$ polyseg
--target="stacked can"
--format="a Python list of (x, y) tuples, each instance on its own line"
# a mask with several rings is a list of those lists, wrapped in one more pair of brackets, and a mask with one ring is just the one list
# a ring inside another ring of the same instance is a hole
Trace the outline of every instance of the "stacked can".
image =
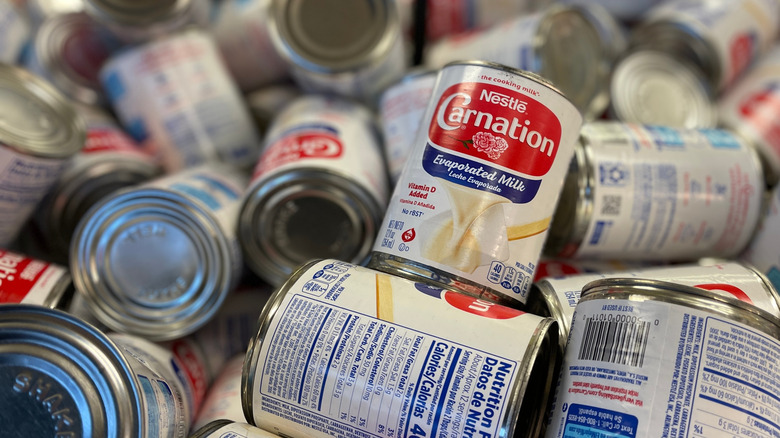
[(653, 261), (691, 261), (705, 256), (735, 257), (746, 247), (756, 230), (764, 198), (764, 180), (758, 155), (744, 141), (727, 131), (706, 129), (692, 130), (645, 126), (615, 122), (595, 122), (582, 128), (580, 144), (576, 150), (545, 249), (547, 254), (574, 257)]
[(632, 35), (632, 47), (616, 66), (613, 73), (611, 87), (613, 96), (612, 111), (616, 117), (624, 121), (680, 127), (713, 127), (717, 121), (712, 103), (715, 96), (733, 83), (761, 55), (769, 49), (780, 28), (780, 4), (773, 0), (714, 0), (705, 2), (684, 0), (663, 3), (651, 10)]
[(103, 63), (119, 48), (119, 44), (84, 12), (75, 12), (69, 14), (55, 15), (43, 22), (37, 31), (29, 49), (26, 54), (25, 65), (34, 73), (48, 80), (71, 99), (89, 105), (105, 104), (105, 98), (98, 76)]
[(148, 41), (168, 35), (190, 25), (204, 26), (208, 23), (210, 7), (209, 2), (205, 0), (143, 0), (84, 0), (84, 8), (87, 13), (108, 29), (118, 38), (128, 44), (135, 44)]
[(307, 91), (328, 92), (359, 99), (365, 103), (373, 103), (380, 92), (402, 76), (408, 64), (405, 53), (396, 3), (392, 0), (272, 0), (269, 15), (269, 27), (276, 49), (289, 63), (292, 76), (301, 88)]
[(3, 417), (5, 426), (16, 435), (33, 436), (85, 436), (102, 437), (117, 436), (137, 438), (165, 437), (186, 438), (192, 414), (185, 399), (184, 384), (175, 369), (182, 366), (168, 351), (140, 338), (116, 334), (107, 336), (90, 325), (66, 313), (39, 306), (0, 305), (0, 365), (4, 392)]
[(39, 206), (34, 218), (42, 239), (42, 245), (53, 259), (67, 261), (71, 240), (78, 223), (90, 208), (99, 201), (119, 189), (139, 184), (157, 176), (161, 170), (153, 158), (123, 132), (110, 116), (98, 107), (75, 104), (74, 106), (85, 122), (87, 135), (85, 146), (70, 162), (60, 178), (50, 190)]
[[(556, 322), (487, 301), (338, 261), (324, 260), (311, 262), (300, 269), (272, 296), (260, 319), (258, 332), (247, 353), (242, 384), (243, 409), (249, 422), (278, 435), (324, 437), (340, 434), (351, 436), (370, 434), (381, 436), (498, 436), (537, 437), (540, 433), (558, 359)], [(505, 337), (511, 334), (513, 342), (505, 342)]]
[(549, 80), (572, 101), (587, 119), (598, 118), (608, 105), (608, 79), (616, 53), (625, 41), (615, 20), (596, 5), (554, 5), (536, 13), (517, 16), (491, 28), (466, 35), (457, 35), (440, 40), (426, 49), (425, 62), (428, 67), (437, 68), (449, 62), (465, 59), (482, 59), (537, 73)]
[(267, 135), (266, 145), (257, 164), (251, 184), (244, 194), (238, 226), (243, 250), (248, 264), (253, 271), (271, 284), (279, 285), (301, 264), (311, 259), (328, 257), (361, 263), (366, 260), (381, 219), (388, 192), (387, 175), (372, 114), (362, 105), (335, 97), (305, 96), (288, 105), (275, 120)]
[(539, 76), (491, 63), (467, 62), (450, 64), (442, 69), (409, 158), (397, 185), (375, 244), (370, 266), (389, 273), (427, 281), (474, 295), (518, 303), (525, 301), (581, 123), (579, 112), (560, 92)]
[(85, 294), (96, 317), (111, 329), (141, 335), (153, 340), (170, 340), (193, 332), (212, 318), (227, 295), (236, 285), (243, 265), (235, 230), (241, 190), (246, 179), (229, 166), (212, 164), (151, 181), (141, 186), (122, 190), (104, 199), (89, 211), (79, 225), (74, 235), (70, 255), (71, 272), (78, 292)]
[(73, 107), (63, 96), (47, 82), (26, 70), (11, 65), (1, 64), (0, 69), (0, 93), (2, 100), (0, 107), (0, 118), (4, 121), (0, 127), (0, 247), (7, 247), (16, 238), (19, 231), (29, 219), (46, 193), (56, 182), (65, 168), (69, 159), (84, 147), (85, 139), (85, 126)]
[(581, 292), (585, 285), (593, 281), (606, 278), (636, 278), (661, 280), (694, 287), (710, 291), (714, 293), (732, 297), (758, 307), (780, 319), (780, 294), (765, 276), (752, 267), (741, 263), (725, 262), (705, 266), (694, 264), (596, 274), (583, 274), (554, 278), (547, 278), (533, 284), (528, 304), (528, 310), (536, 314), (553, 317), (557, 321), (560, 332), (561, 346), (565, 348), (576, 306), (580, 299)]
[(212, 38), (205, 31), (190, 29), (158, 39), (122, 52), (111, 58), (100, 71), (101, 79), (114, 109), (123, 125), (135, 140), (152, 148), (168, 173), (216, 160), (244, 168), (251, 166), (257, 158), (259, 139), (247, 109), (236, 87), (220, 59), (218, 50)]
[(780, 114), (780, 58), (780, 46), (776, 45), (738, 83), (721, 98), (718, 104), (720, 124), (744, 137), (754, 145), (765, 163), (767, 183), (773, 187), (780, 179), (780, 143), (778, 121)]
[(775, 436), (780, 409), (776, 401), (780, 370), (776, 367), (780, 353), (780, 320), (766, 312), (736, 299), (714, 294), (702, 289), (654, 280), (622, 278), (593, 281), (585, 286), (575, 313), (551, 420), (546, 436), (550, 438), (581, 436), (677, 436), (681, 437), (730, 436)]

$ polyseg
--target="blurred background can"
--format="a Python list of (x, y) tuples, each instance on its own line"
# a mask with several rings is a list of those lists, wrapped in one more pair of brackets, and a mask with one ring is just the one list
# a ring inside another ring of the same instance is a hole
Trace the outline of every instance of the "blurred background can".
[(360, 263), (366, 260), (378, 228), (389, 191), (386, 170), (373, 114), (361, 104), (333, 96), (304, 96), (288, 105), (276, 118), (267, 135), (265, 147), (255, 168), (253, 179), (244, 194), (238, 225), (242, 246), (248, 266), (259, 276), (274, 285), (279, 285), (301, 264), (315, 258), (329, 257)]
[(70, 253), (70, 265), (77, 291), (87, 297), (92, 311), (99, 320), (113, 330), (135, 334), (156, 341), (175, 339), (193, 332), (212, 318), (238, 281), (243, 265), (235, 230), (241, 190), (247, 178), (228, 165), (212, 163), (177, 174), (153, 180), (136, 187), (124, 189), (104, 199), (90, 210), (79, 224), (74, 235)]

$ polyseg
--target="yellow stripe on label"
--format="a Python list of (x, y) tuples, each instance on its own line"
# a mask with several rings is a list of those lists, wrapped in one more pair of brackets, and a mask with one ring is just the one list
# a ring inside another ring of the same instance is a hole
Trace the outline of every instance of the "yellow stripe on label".
[(389, 275), (381, 274), (376, 274), (376, 300), (377, 316), (378, 318), (389, 322), (393, 322), (393, 300), (391, 278)]
[(552, 217), (547, 217), (547, 218), (521, 225), (507, 227), (507, 237), (509, 241), (517, 240), (533, 236), (541, 233), (548, 229)]

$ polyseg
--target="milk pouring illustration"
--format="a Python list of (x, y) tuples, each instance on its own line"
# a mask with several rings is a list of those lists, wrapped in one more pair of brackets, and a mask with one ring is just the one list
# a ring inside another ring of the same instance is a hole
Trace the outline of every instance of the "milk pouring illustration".
[(467, 62), (449, 64), (441, 72), (412, 153), (399, 180), (375, 245), (370, 266), (402, 276), (428, 279), (474, 295), (489, 295), (494, 299), (524, 302), (573, 149), (573, 145), (581, 124), (581, 116), (573, 105), (550, 84), (538, 76), (491, 63)]

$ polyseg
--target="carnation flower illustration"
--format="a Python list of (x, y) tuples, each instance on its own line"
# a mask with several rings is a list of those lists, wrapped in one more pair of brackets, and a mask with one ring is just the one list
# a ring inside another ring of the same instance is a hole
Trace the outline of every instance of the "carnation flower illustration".
[(508, 147), (507, 141), (503, 138), (494, 136), (494, 135), (488, 132), (478, 132), (472, 138), (473, 144), (477, 149), (478, 151), (483, 152), (490, 158), (494, 160), (498, 159), (501, 155)]

